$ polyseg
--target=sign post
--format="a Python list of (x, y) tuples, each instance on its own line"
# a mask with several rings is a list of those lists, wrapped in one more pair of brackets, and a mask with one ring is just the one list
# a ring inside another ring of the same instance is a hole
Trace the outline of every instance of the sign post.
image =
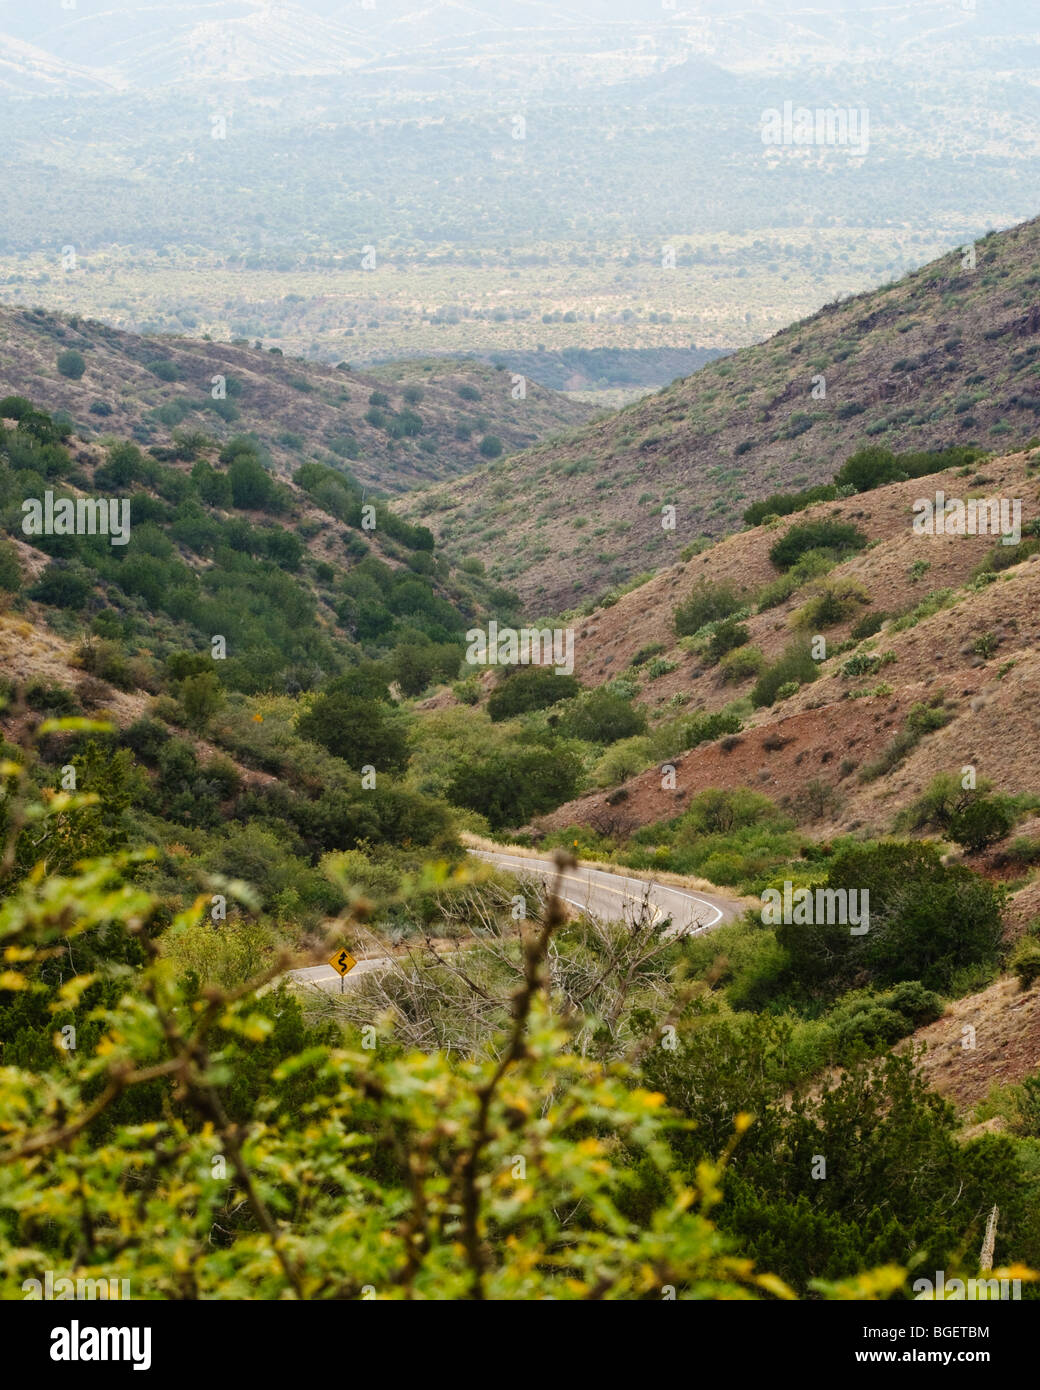
[(357, 962), (346, 949), (342, 949), (329, 959), (329, 963), (340, 975), (341, 995), (344, 990), (343, 978), (356, 966)]

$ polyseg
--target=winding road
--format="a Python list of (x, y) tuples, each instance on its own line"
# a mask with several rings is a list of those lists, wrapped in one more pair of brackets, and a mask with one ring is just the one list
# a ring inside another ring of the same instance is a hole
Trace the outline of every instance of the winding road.
[[(580, 864), (563, 875), (560, 894), (568, 903), (604, 920), (619, 918), (627, 911), (638, 913), (645, 895), (656, 922), (670, 919), (667, 935), (698, 935), (740, 915), (744, 908), (739, 903), (721, 896), (694, 892), (663, 884), (650, 877), (628, 876)], [(500, 868), (548, 883), (554, 880), (557, 870), (552, 860), (474, 849), (470, 853)]]
[[(560, 894), (567, 903), (605, 921), (639, 913), (645, 896), (655, 922), (667, 922), (666, 935), (699, 935), (740, 916), (745, 906), (732, 898), (665, 885), (650, 877), (618, 874), (592, 866), (579, 865), (564, 872)], [(469, 853), (501, 869), (548, 884), (555, 880), (557, 869), (552, 859), (470, 848)], [(328, 965), (317, 965), (288, 972), (295, 981), (338, 993), (341, 977)], [(388, 967), (393, 957), (362, 958), (342, 983), (349, 988), (362, 973)]]

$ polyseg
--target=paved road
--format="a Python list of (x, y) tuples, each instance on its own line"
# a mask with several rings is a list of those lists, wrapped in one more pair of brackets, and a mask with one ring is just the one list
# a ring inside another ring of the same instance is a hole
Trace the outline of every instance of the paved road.
[[(638, 914), (645, 894), (656, 922), (670, 920), (667, 935), (698, 935), (740, 915), (743, 910), (741, 904), (722, 896), (693, 892), (657, 882), (651, 877), (625, 876), (581, 865), (564, 873), (560, 894), (568, 903), (605, 920), (618, 919), (628, 912)], [(556, 868), (552, 860), (471, 849), (472, 854), (502, 869), (548, 883), (555, 880)], [(295, 980), (332, 992), (340, 992), (340, 976), (329, 965), (318, 965), (289, 972)], [(342, 981), (347, 989), (365, 972), (385, 968), (393, 962), (391, 957), (362, 959)]]
[[(671, 918), (668, 935), (698, 935), (739, 916), (744, 909), (739, 903), (721, 896), (693, 892), (657, 882), (650, 876), (625, 876), (583, 865), (564, 873), (560, 895), (569, 903), (606, 920), (620, 918), (626, 911), (638, 912), (645, 893), (656, 922)], [(547, 882), (555, 880), (556, 868), (551, 860), (472, 849), (473, 854), (503, 869)]]
[[(303, 983), (312, 984), (333, 992), (339, 992), (341, 976), (328, 964), (301, 968), (288, 973), (291, 977)], [(345, 986), (349, 987), (354, 980), (361, 975), (372, 970), (385, 968), (392, 961), (390, 957), (361, 959), (343, 980)]]

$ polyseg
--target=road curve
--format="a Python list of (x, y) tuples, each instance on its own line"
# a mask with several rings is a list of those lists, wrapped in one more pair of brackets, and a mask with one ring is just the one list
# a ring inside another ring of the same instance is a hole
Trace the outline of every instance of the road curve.
[[(699, 935), (739, 916), (744, 910), (743, 904), (722, 896), (681, 889), (658, 882), (651, 877), (618, 874), (582, 864), (565, 872), (561, 884), (561, 897), (570, 904), (603, 920), (616, 920), (628, 914), (638, 914), (645, 896), (656, 922), (669, 921), (666, 935)], [(553, 860), (470, 848), (469, 853), (501, 869), (548, 884), (555, 881), (556, 867)], [(328, 965), (316, 965), (288, 972), (295, 981), (331, 992), (340, 992), (340, 975)], [(363, 958), (341, 983), (349, 989), (362, 974), (391, 965), (394, 957)]]
[[(628, 912), (638, 912), (645, 896), (657, 922), (670, 919), (667, 935), (699, 935), (741, 915), (745, 906), (727, 897), (678, 888), (658, 882), (652, 876), (624, 875), (581, 864), (564, 872), (560, 894), (568, 903), (604, 920), (618, 919)], [(544, 883), (554, 882), (557, 870), (553, 860), (474, 849), (470, 853), (504, 870), (533, 877)]]

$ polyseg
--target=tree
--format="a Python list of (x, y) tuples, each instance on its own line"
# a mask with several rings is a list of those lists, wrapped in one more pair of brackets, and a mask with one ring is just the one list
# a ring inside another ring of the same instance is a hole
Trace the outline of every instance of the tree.
[(298, 535), (282, 527), (268, 527), (261, 532), (264, 553), (281, 568), (294, 573), (300, 569), (305, 547)]
[(392, 667), (395, 680), (406, 697), (414, 697), (422, 694), (432, 679), (435, 667), (432, 647), (418, 644), (397, 645), (393, 654)]
[(329, 683), (324, 692), (329, 695), (338, 694), (369, 700), (380, 700), (390, 704), (389, 684), (393, 676), (391, 670), (386, 663), (371, 661), (352, 668)]
[(72, 380), (79, 380), (84, 375), (86, 368), (86, 362), (83, 356), (78, 350), (68, 349), (57, 355), (57, 368), (61, 375)]
[(215, 672), (208, 670), (188, 677), (180, 684), (180, 701), (190, 727), (201, 730), (207, 726), (213, 716), (224, 704), (225, 698), (222, 686)]
[(573, 797), (577, 791), (581, 774), (581, 765), (575, 754), (562, 749), (506, 747), (483, 758), (466, 762), (456, 767), (447, 789), (448, 798), (453, 804), (470, 808), (485, 816), (493, 829), (521, 825), (535, 815), (552, 809)]
[(109, 449), (106, 461), (97, 474), (102, 486), (117, 488), (126, 488), (132, 483), (140, 480), (144, 475), (144, 461), (141, 451), (136, 445), (124, 441), (114, 445)]
[(408, 761), (407, 737), (399, 720), (379, 702), (341, 693), (328, 693), (318, 697), (307, 712), (297, 720), (297, 731), (301, 737), (312, 740), (356, 770), (369, 764), (379, 771), (402, 771)]
[(266, 509), (272, 501), (274, 493), (274, 483), (256, 455), (248, 453), (239, 453), (234, 458), (228, 470), (233, 506), (242, 509)]
[(227, 475), (216, 470), (207, 462), (201, 460), (193, 466), (191, 477), (203, 501), (209, 506), (224, 509), (229, 508), (233, 503), (233, 495), (231, 481)]
[(783, 923), (776, 928), (777, 939), (788, 953), (792, 978), (810, 988), (834, 994), (863, 976), (882, 985), (917, 979), (930, 989), (948, 989), (955, 972), (964, 966), (997, 961), (1002, 935), (1002, 892), (963, 865), (945, 865), (937, 848), (931, 844), (888, 841), (877, 845), (848, 847), (835, 855), (828, 869), (825, 888), (868, 896), (869, 919), (867, 932), (854, 936), (842, 922)]
[(569, 736), (600, 744), (613, 744), (620, 740), (645, 733), (647, 726), (645, 711), (635, 709), (628, 700), (601, 687), (565, 713), (561, 719), (560, 730)]
[(994, 798), (976, 796), (954, 811), (949, 821), (949, 835), (956, 843), (974, 853), (980, 852), (1008, 835), (1014, 824), (1014, 816), (1006, 805)]
[(548, 707), (578, 694), (581, 688), (575, 677), (557, 675), (552, 668), (531, 667), (513, 670), (489, 697), (487, 709), (492, 722), (500, 722), (522, 713)]
[(0, 589), (9, 592), (16, 592), (21, 587), (21, 570), (14, 547), (7, 540), (0, 540)]
[(452, 680), (457, 675), (461, 657), (461, 649), (450, 643), (416, 642), (402, 642), (395, 649), (390, 662), (393, 676), (405, 696), (414, 697), (420, 695), (433, 680)]
[(27, 590), (29, 598), (59, 608), (78, 610), (84, 607), (93, 587), (84, 575), (70, 569), (61, 561), (52, 561), (43, 572), (38, 580)]
[(481, 455), (489, 459), (499, 458), (504, 451), (504, 445), (499, 437), (492, 435), (485, 435), (482, 439), (479, 447)]

